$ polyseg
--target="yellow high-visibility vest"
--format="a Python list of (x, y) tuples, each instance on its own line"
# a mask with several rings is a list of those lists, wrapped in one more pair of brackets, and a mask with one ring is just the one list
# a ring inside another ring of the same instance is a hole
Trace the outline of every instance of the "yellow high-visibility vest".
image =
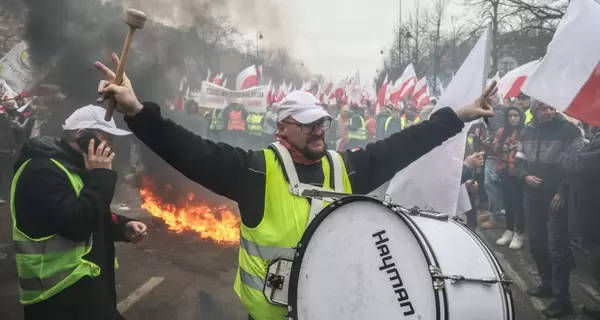
[[(265, 149), (264, 154), (265, 162), (263, 167), (256, 169), (266, 173), (264, 216), (259, 225), (253, 228), (246, 227), (242, 222), (240, 227), (241, 231), (238, 268), (234, 288), (246, 309), (253, 318), (259, 320), (278, 320), (285, 319), (287, 308), (270, 304), (263, 293), (268, 265), (274, 260), (281, 259), (293, 260), (296, 247), (307, 228), (311, 206), (305, 197), (297, 196), (290, 193), (290, 189), (283, 170), (284, 165), (273, 150)], [(340, 154), (335, 153), (341, 163), (341, 170), (342, 180), (336, 178), (338, 173), (334, 173), (334, 181), (342, 181), (344, 194), (352, 192), (346, 169)], [(322, 157), (321, 162), (324, 180), (323, 189), (331, 190), (330, 173), (332, 169), (327, 157)]]
[(250, 135), (257, 136), (261, 136), (263, 135), (261, 123), (263, 116), (257, 113), (252, 113), (247, 116), (246, 122), (247, 120), (247, 126), (248, 134)]
[(348, 130), (348, 138), (352, 139), (361, 140), (367, 140), (368, 137), (366, 128), (366, 124), (363, 117), (361, 116), (357, 116), (360, 118), (361, 124), (360, 126), (356, 131)]
[[(85, 241), (71, 241), (56, 234), (39, 238), (32, 238), (17, 228), (15, 205), (14, 201), (16, 189), (20, 176), (30, 160), (23, 163), (14, 176), (11, 187), (10, 209), (12, 221), (12, 232), (18, 276), (20, 281), (20, 302), (25, 305), (37, 303), (48, 299), (69, 287), (85, 276), (97, 277), (101, 271), (99, 266), (94, 263), (82, 258), (92, 250), (92, 236)], [(83, 187), (83, 183), (79, 175), (69, 170), (58, 161), (51, 159), (67, 176), (77, 197)], [(118, 269), (118, 263), (115, 256), (114, 266)]]
[(213, 109), (212, 114), (211, 121), (209, 127), (210, 130), (222, 130), (226, 127), (225, 126), (224, 120), (222, 116), (223, 110), (221, 110)]

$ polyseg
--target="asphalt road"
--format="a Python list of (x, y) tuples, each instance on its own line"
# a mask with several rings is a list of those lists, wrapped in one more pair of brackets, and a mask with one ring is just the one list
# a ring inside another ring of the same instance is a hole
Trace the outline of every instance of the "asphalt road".
[[(175, 234), (168, 231), (161, 221), (157, 220), (138, 210), (133, 210), (129, 214), (147, 223), (150, 229), (149, 238), (143, 243), (136, 245), (122, 244), (118, 245), (120, 268), (117, 273), (117, 289), (120, 309), (128, 320), (201, 319), (246, 319), (246, 315), (234, 292), (232, 287), (236, 269), (237, 251), (235, 247), (219, 246), (209, 242), (199, 241), (197, 236), (191, 233)], [(18, 302), (17, 291), (18, 287), (10, 241), (10, 224), (7, 206), (0, 208), (0, 319), (12, 320), (22, 319), (22, 311)], [(517, 319), (539, 320), (543, 319), (530, 299), (519, 286), (514, 286), (513, 290)]]

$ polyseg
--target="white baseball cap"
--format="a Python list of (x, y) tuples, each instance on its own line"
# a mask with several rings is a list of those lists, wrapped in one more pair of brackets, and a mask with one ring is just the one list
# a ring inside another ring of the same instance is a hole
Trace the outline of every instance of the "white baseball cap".
[(286, 96), (280, 103), (277, 112), (277, 121), (280, 122), (286, 118), (290, 117), (302, 124), (310, 124), (320, 119), (324, 118), (333, 119), (319, 104), (319, 100), (315, 96), (308, 92), (302, 91), (295, 91), (286, 95)]
[(63, 130), (93, 129), (100, 130), (116, 136), (123, 136), (131, 134), (131, 132), (117, 128), (114, 119), (107, 121), (104, 120), (106, 110), (100, 106), (92, 105), (88, 105), (78, 109), (67, 118), (64, 125), (62, 125)]

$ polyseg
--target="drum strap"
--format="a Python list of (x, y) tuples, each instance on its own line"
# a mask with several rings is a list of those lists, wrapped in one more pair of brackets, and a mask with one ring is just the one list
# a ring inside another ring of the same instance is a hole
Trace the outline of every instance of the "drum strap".
[[(288, 179), (290, 193), (291, 193), (297, 196), (303, 196), (303, 190), (311, 190), (328, 191), (328, 190), (318, 187), (300, 182), (293, 161), (289, 152), (281, 143), (276, 142), (271, 144), (272, 149), (276, 152), (283, 166), (284, 173)], [(343, 192), (343, 173), (341, 160), (338, 154), (334, 151), (328, 150), (328, 159), (332, 168), (334, 189), (337, 192)], [(311, 198), (311, 208), (308, 223), (310, 223), (319, 212), (323, 209), (324, 203), (323, 199)]]

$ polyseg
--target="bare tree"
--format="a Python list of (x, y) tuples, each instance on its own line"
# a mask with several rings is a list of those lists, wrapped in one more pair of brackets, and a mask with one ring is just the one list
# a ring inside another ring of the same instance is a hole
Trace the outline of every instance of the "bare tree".
[(518, 8), (510, 7), (505, 6), (505, 0), (464, 0), (463, 4), (477, 10), (478, 16), (484, 18), (480, 21), (477, 22), (480, 28), (484, 27), (490, 21), (492, 25), (492, 67), (490, 71), (491, 74), (495, 74), (497, 71), (500, 49), (499, 36), (502, 31), (508, 31), (506, 27), (510, 27), (510, 19), (516, 16), (519, 12)]

